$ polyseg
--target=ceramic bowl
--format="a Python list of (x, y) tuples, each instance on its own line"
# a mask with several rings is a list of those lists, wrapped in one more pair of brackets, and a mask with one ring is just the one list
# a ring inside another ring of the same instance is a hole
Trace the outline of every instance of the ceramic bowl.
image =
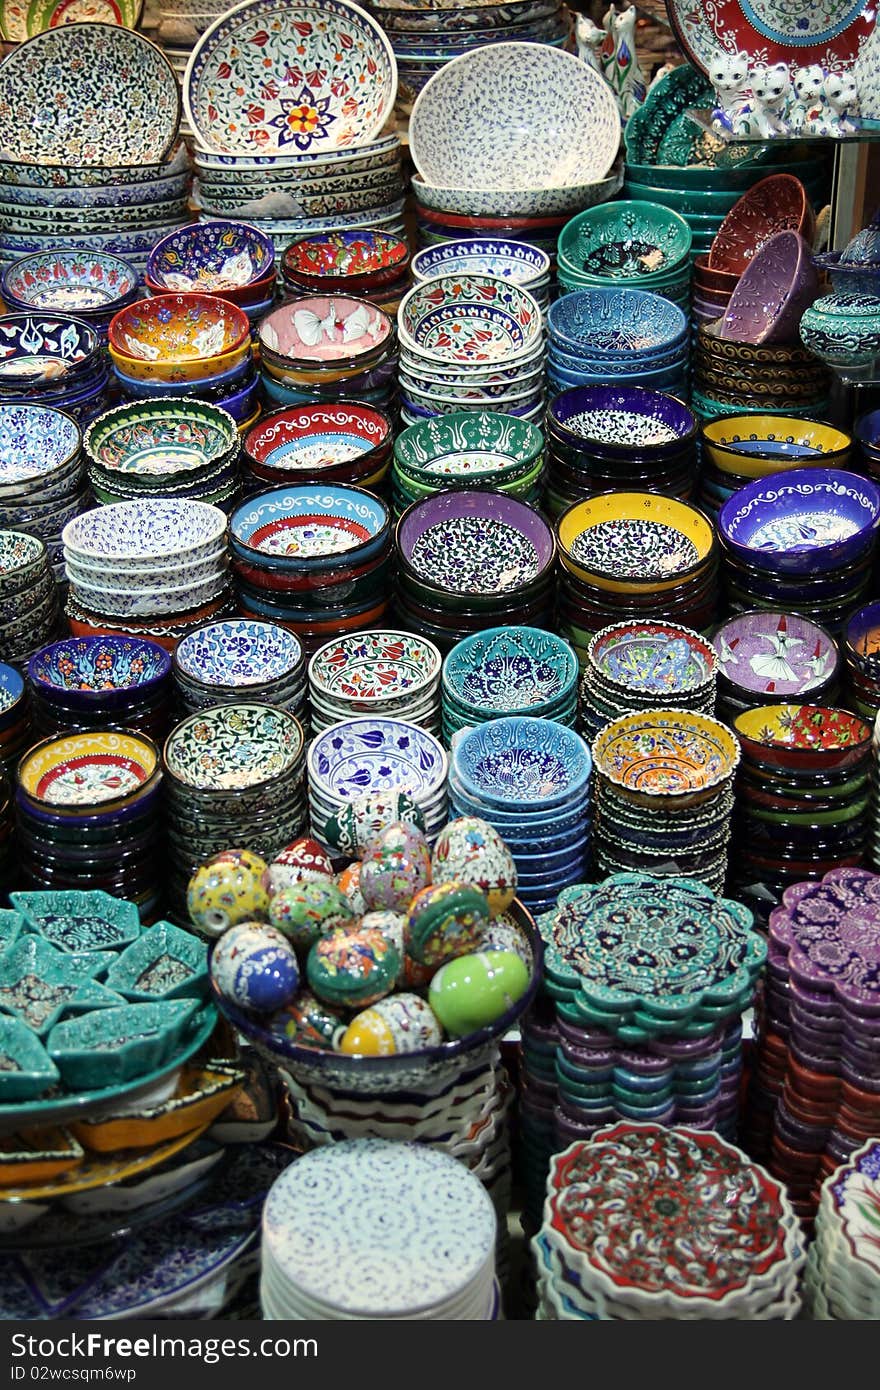
[(547, 322), (550, 341), (575, 358), (611, 359), (636, 355), (648, 369), (654, 366), (652, 359), (669, 353), (683, 342), (687, 329), (687, 321), (681, 309), (658, 296), (641, 290), (596, 288), (577, 291), (557, 299), (548, 312)]
[(150, 928), (116, 957), (107, 973), (106, 986), (133, 1003), (146, 1003), (179, 998), (200, 998), (208, 993), (207, 947), (199, 938), (166, 922), (160, 922)]
[(232, 790), (246, 791), (260, 786), (262, 795), (283, 789), (300, 761), (303, 748), (303, 733), (299, 722), (287, 711), (257, 702), (224, 705), (191, 716), (175, 727), (164, 746), (163, 763), (172, 784), (186, 788), (188, 794), (199, 793), (204, 797), (227, 797)]
[(718, 517), (719, 536), (741, 561), (780, 574), (803, 575), (841, 568), (861, 556), (871, 547), (880, 518), (880, 491), (873, 483), (841, 470), (797, 469), (751, 483), (734, 494), (722, 507)]
[(421, 281), (447, 275), (457, 275), (470, 273), (487, 274), (513, 281), (534, 292), (534, 287), (545, 282), (549, 278), (551, 261), (547, 253), (525, 242), (469, 238), (422, 249), (413, 257), (412, 268), (414, 279)]
[(322, 794), (332, 806), (363, 795), (368, 791), (408, 791), (420, 805), (443, 793), (448, 771), (448, 758), (440, 743), (427, 731), (405, 721), (383, 717), (364, 716), (340, 721), (326, 729), (313, 740), (307, 756), (309, 786), (313, 792)]
[(763, 477), (768, 472), (821, 463), (824, 467), (845, 468), (849, 458), (852, 441), (849, 435), (828, 424), (780, 415), (729, 415), (704, 424), (701, 431), (701, 446), (704, 458), (723, 473), (747, 477)]
[(403, 238), (382, 232), (354, 230), (322, 233), (295, 240), (286, 249), (283, 258), (283, 271), (288, 284), (314, 291), (341, 292), (357, 295), (374, 291), (384, 286), (395, 285), (406, 277), (410, 259), (408, 245)]
[(59, 1081), (59, 1071), (32, 1029), (18, 1017), (2, 1015), (0, 1019), (0, 1103), (6, 1104), (34, 1100)]
[(106, 576), (108, 580), (118, 579), (123, 571), (171, 567), (181, 563), (196, 564), (218, 553), (226, 533), (227, 517), (219, 508), (191, 499), (146, 499), (142, 501), (126, 501), (86, 512), (69, 523), (61, 534), (66, 557), (83, 570)]
[(419, 702), (421, 696), (436, 689), (441, 669), (440, 653), (433, 644), (413, 635), (383, 629), (356, 634), (324, 645), (312, 657), (309, 663), (309, 682), (312, 699), (345, 706), (340, 715), (352, 708), (365, 711), (378, 708), (387, 709), (399, 701), (410, 706)]
[(89, 731), (80, 734), (48, 738), (30, 748), (20, 763), (17, 774), (19, 788), (34, 805), (71, 814), (82, 813), (83, 808), (99, 806), (102, 811), (136, 793), (140, 794), (152, 787), (159, 765), (158, 750), (151, 740), (140, 734)]
[(303, 660), (302, 648), (294, 635), (273, 624), (234, 619), (208, 625), (184, 639), (179, 645), (174, 655), (174, 669), (178, 675), (201, 686), (254, 688), (273, 684), (286, 678), (301, 667)]
[(239, 447), (236, 423), (223, 409), (193, 400), (167, 398), (162, 400), (136, 402), (116, 407), (100, 416), (88, 428), (84, 441), (85, 452), (93, 464), (110, 473), (125, 475), (126, 480), (144, 478), (158, 481), (179, 474), (186, 476), (205, 469)]
[(411, 505), (397, 522), (396, 543), (399, 565), (406, 575), (438, 593), (440, 598), (449, 592), (474, 598), (513, 591), (522, 594), (536, 590), (551, 573), (556, 550), (551, 529), (541, 516), (523, 503), (502, 494), (472, 490), (437, 493)]
[(376, 362), (393, 340), (393, 323), (386, 314), (368, 301), (347, 295), (313, 295), (291, 300), (267, 316), (259, 326), (259, 340), (264, 362), (285, 367), (308, 366), (314, 371), (363, 371)]
[(739, 200), (725, 217), (712, 244), (708, 259), (709, 269), (741, 274), (760, 247), (777, 232), (787, 230), (798, 232), (807, 243), (812, 243), (816, 226), (813, 208), (802, 182), (792, 174), (772, 174), (755, 184)]
[(468, 368), (484, 369), (488, 364), (504, 361), (507, 365), (530, 356), (542, 340), (542, 324), (540, 308), (530, 294), (519, 286), (492, 275), (470, 273), (457, 276), (443, 276), (417, 284), (403, 297), (398, 312), (398, 328), (401, 346), (418, 360), (439, 363), (453, 363), (466, 374)]
[(664, 701), (678, 700), (686, 693), (690, 701), (714, 684), (717, 662), (711, 645), (696, 632), (680, 626), (656, 621), (627, 620), (599, 631), (588, 645), (584, 692), (601, 690), (608, 693), (615, 692), (618, 699), (637, 692), (641, 703), (654, 698)]
[[(603, 202), (619, 191), (622, 180), (622, 171), (618, 166), (607, 178), (587, 184), (562, 186), (557, 188), (489, 189), (469, 189), (428, 184), (417, 172), (411, 177), (411, 187), (420, 212), (431, 211), (444, 215), (464, 215), (472, 218), (502, 220), (508, 217), (557, 217), (563, 219), (577, 211)], [(495, 236), (491, 228), (472, 228), (475, 233)]]
[(146, 274), (151, 285), (172, 293), (195, 292), (216, 295), (244, 290), (254, 282), (265, 280), (274, 271), (275, 257), (274, 245), (269, 237), (246, 223), (226, 221), (211, 221), (192, 224), (165, 237), (154, 246), (147, 259)]
[(108, 318), (137, 293), (138, 277), (132, 266), (118, 257), (95, 251), (61, 251), (24, 257), (15, 261), (4, 270), (0, 284), (0, 294), (9, 307), (27, 311), (50, 312)]
[[(570, 54), (543, 46), (501, 43), (475, 48), (441, 67), (418, 95), (410, 119), (410, 146), (416, 169), (428, 184), (481, 189), (553, 188), (569, 184), (591, 184), (606, 177), (620, 145), (618, 117), (596, 72)], [(484, 120), (488, 108), (494, 113), (491, 124)]]
[(382, 502), (360, 488), (345, 487), (319, 488), (314, 485), (303, 485), (260, 494), (237, 509), (230, 518), (230, 534), (233, 552), (249, 562), (270, 562), (280, 569), (325, 571), (341, 565), (356, 566), (377, 555), (387, 543), (390, 527), (390, 514)]
[(644, 453), (653, 460), (664, 459), (689, 447), (695, 440), (698, 427), (696, 417), (682, 402), (670, 396), (636, 387), (576, 387), (551, 399), (547, 414), (547, 427), (551, 437), (558, 436), (569, 446), (590, 459), (599, 458), (625, 459)]
[(816, 705), (777, 704), (763, 706), (743, 712), (734, 720), (734, 730), (742, 746), (744, 758), (788, 772), (802, 773), (810, 771), (819, 776), (828, 770), (838, 774), (864, 760), (870, 751), (872, 732), (870, 726), (846, 711)]
[(683, 217), (654, 203), (635, 200), (618, 200), (585, 210), (569, 221), (560, 234), (558, 245), (559, 268), (615, 280), (630, 280), (667, 274), (680, 266), (689, 255), (692, 237), (690, 228)]
[(880, 296), (874, 295), (836, 292), (816, 300), (801, 318), (799, 331), (802, 343), (818, 357), (836, 367), (846, 369), (870, 368), (880, 354)]
[(47, 1052), (57, 1067), (65, 1085), (72, 1090), (95, 1090), (132, 1080), (157, 1069), (172, 1057), (184, 1031), (199, 1004), (192, 998), (151, 1003), (141, 1003), (97, 1010), (56, 1024), (47, 1037)]
[(819, 280), (806, 242), (796, 231), (780, 231), (764, 241), (748, 264), (731, 295), (719, 328), (719, 337), (758, 344), (790, 341), (794, 338), (803, 313), (815, 299)]
[(462, 483), (471, 478), (479, 483), (481, 475), (492, 474), (497, 469), (507, 470), (509, 465), (523, 473), (529, 472), (539, 460), (544, 441), (541, 432), (536, 426), (495, 411), (459, 411), (431, 421), (410, 426), (397, 436), (394, 447), (395, 460), (409, 478), (444, 484), (450, 479), (461, 479)]
[(686, 710), (642, 711), (621, 716), (604, 727), (593, 742), (593, 756), (597, 772), (615, 787), (627, 792), (653, 797), (675, 797), (707, 792), (731, 780), (739, 762), (740, 752), (737, 740), (726, 726), (710, 716)]
[(170, 675), (171, 663), (167, 653), (152, 642), (127, 638), (68, 639), (40, 648), (28, 662), (28, 678), (35, 691), (50, 700), (60, 697), (73, 708), (109, 710), (129, 702), (134, 695), (146, 701), (159, 691)]
[(49, 316), (42, 312), (7, 314), (0, 317), (0, 347), (2, 354), (0, 365), (0, 381), (4, 388), (17, 389), (51, 384), (73, 390), (73, 381), (81, 382), (96, 369), (100, 347), (98, 335), (93, 327), (72, 317), (59, 315)]
[(251, 328), (247, 317), (241, 309), (211, 294), (160, 294), (151, 299), (137, 301), (122, 310), (111, 320), (108, 331), (108, 343), (112, 357), (128, 375), (137, 379), (198, 380), (209, 371), (222, 371), (236, 364), (249, 349)]
[(464, 731), (454, 741), (452, 763), (456, 779), (468, 796), (483, 805), (508, 810), (547, 809), (569, 805), (583, 795), (588, 785), (592, 764), (589, 748), (575, 732), (551, 720), (524, 716), (501, 717)]
[(706, 569), (716, 545), (712, 527), (701, 512), (685, 503), (653, 493), (611, 493), (574, 504), (557, 519), (556, 526), (562, 566), (581, 581), (617, 593), (639, 592), (649, 585), (655, 592), (674, 589)]
[(79, 459), (82, 437), (80, 429), (75, 421), (58, 409), (31, 402), (0, 402), (0, 502), (11, 496), (17, 505), (22, 505), (34, 487), (49, 483), (54, 475), (67, 475), (75, 469)]
[(375, 471), (386, 458), (392, 434), (391, 420), (385, 413), (355, 401), (334, 406), (317, 405), (287, 408), (266, 416), (246, 433), (242, 444), (246, 459), (259, 470), (259, 476), (271, 481), (298, 475), (319, 475), (330, 480), (341, 470), (351, 467), (356, 461), (364, 470)]

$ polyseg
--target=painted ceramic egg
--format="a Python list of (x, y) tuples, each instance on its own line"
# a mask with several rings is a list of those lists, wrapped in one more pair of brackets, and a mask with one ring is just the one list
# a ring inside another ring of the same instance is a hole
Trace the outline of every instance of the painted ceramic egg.
[(529, 983), (529, 971), (520, 957), (510, 952), (483, 952), (460, 957), (442, 966), (433, 977), (429, 990), (429, 1002), (444, 1028), (452, 1036), (464, 1036), (499, 1019), (525, 992)]
[(247, 869), (259, 878), (268, 868), (266, 860), (249, 849), (231, 848), (221, 852), (213, 857), (209, 862), (212, 865), (228, 862)]
[(303, 988), (268, 1021), (269, 1028), (273, 1035), (290, 1043), (327, 1050), (336, 1049), (347, 1024), (343, 1015), (318, 999), (310, 990)]
[(337, 876), (337, 885), (350, 903), (356, 917), (363, 916), (367, 909), (360, 891), (360, 881), (361, 863), (357, 859)]
[(490, 915), (494, 916), (508, 909), (516, 893), (517, 875), (513, 857), (496, 829), (484, 820), (474, 817), (464, 817), (451, 822), (441, 833), (435, 844), (432, 859), (432, 878), (434, 882), (458, 881), (473, 885), (485, 893), (489, 903)]
[(399, 993), (381, 1000), (355, 1017), (340, 1040), (339, 1050), (347, 1054), (369, 1056), (386, 1056), (418, 1052), (441, 1043), (443, 1037), (440, 1025), (428, 1003), (415, 994)]
[(487, 924), (483, 929), (476, 949), (480, 951), (501, 951), (512, 952), (522, 959), (531, 974), (534, 963), (534, 952), (528, 936), (519, 924), (508, 913), (502, 913)]
[(270, 926), (246, 921), (230, 928), (215, 945), (211, 959), (211, 975), (223, 997), (243, 1008), (260, 1013), (274, 1012), (294, 997), (299, 985), (299, 970), (294, 952), (283, 935)]
[(414, 959), (411, 955), (407, 954), (404, 958), (402, 978), (400, 982), (405, 989), (423, 989), (428, 986), (438, 967), (426, 965)]
[(212, 937), (219, 936), (229, 928), (242, 922), (264, 919), (268, 916), (269, 898), (260, 876), (246, 865), (224, 859), (201, 866), (190, 880), (187, 892), (187, 905), (190, 918), (194, 927)]
[(489, 921), (489, 908), (485, 893), (469, 884), (451, 881), (441, 884), (432, 884), (420, 891), (411, 902), (406, 918), (406, 943), (409, 954), (423, 964), (436, 966), (476, 948)]
[(339, 930), (315, 942), (310, 951), (307, 962), (307, 981), (318, 998), (331, 1004), (351, 1008), (358, 1008), (372, 1003), (386, 995), (395, 987), (401, 964), (400, 953), (389, 937), (377, 928), (359, 926), (352, 930)]
[(390, 824), (402, 822), (424, 832), (425, 823), (422, 811), (406, 792), (376, 792), (353, 799), (325, 824), (324, 831), (327, 841), (342, 854), (360, 858), (370, 841)]
[(424, 834), (414, 827), (402, 822), (395, 822), (384, 829), (368, 844), (363, 857), (359, 882), (361, 894), (368, 909), (388, 909), (398, 912), (406, 912), (414, 895), (431, 882), (431, 856)]
[(387, 910), (379, 910), (366, 913), (360, 920), (360, 926), (365, 929), (378, 929), (387, 935), (399, 953), (401, 962), (397, 983), (402, 985), (405, 974), (405, 919), (403, 915)]
[(294, 841), (277, 855), (269, 866), (264, 881), (270, 898), (281, 889), (299, 883), (325, 878), (334, 879), (334, 872), (330, 858), (320, 844), (312, 838), (303, 837)]
[(270, 923), (284, 934), (297, 950), (307, 951), (319, 937), (343, 926), (355, 925), (355, 914), (350, 904), (333, 880), (323, 878), (306, 881), (280, 890), (270, 899), (269, 912)]

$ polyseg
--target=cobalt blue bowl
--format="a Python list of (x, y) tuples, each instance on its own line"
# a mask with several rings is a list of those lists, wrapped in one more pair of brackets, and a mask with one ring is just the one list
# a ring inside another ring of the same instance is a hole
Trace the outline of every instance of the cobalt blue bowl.
[(719, 536), (744, 564), (782, 575), (807, 575), (839, 569), (859, 560), (873, 548), (880, 519), (880, 490), (874, 483), (843, 470), (799, 469), (762, 478), (733, 493), (718, 514)]

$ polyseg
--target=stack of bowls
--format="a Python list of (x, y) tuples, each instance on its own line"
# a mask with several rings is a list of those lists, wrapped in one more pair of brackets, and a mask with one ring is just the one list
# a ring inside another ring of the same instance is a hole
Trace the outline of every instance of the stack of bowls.
[[(841, 648), (844, 664), (844, 674), (849, 706), (864, 719), (873, 724), (880, 709), (880, 662), (877, 655), (880, 650), (880, 603), (872, 602), (860, 608), (850, 616), (841, 635)], [(818, 702), (820, 696), (811, 694), (813, 701)]]
[(60, 621), (56, 582), (45, 543), (36, 536), (14, 530), (0, 530), (0, 657), (6, 663), (23, 666), (33, 651), (57, 635)]
[(224, 299), (243, 309), (253, 327), (272, 306), (275, 294), (276, 276), (274, 243), (264, 233), (245, 223), (218, 220), (193, 224), (174, 232), (157, 242), (148, 256), (144, 283), (150, 294), (201, 292)]
[(555, 545), (552, 530), (545, 520), (529, 506), (504, 494), (473, 490), (441, 492), (412, 504), (399, 519), (396, 530), (397, 573), (395, 599), (398, 619), (403, 627), (429, 637), (445, 653), (464, 637), (507, 621), (550, 628), (553, 602)]
[(688, 628), (662, 621), (629, 620), (606, 628), (597, 633), (589, 644), (580, 686), (579, 728), (589, 743), (623, 709), (633, 712), (667, 707), (684, 708), (706, 714), (714, 713), (717, 662), (711, 645), (699, 634)]
[(434, 735), (413, 723), (388, 716), (359, 716), (335, 723), (318, 734), (308, 749), (309, 812), (312, 833), (321, 843), (335, 844), (339, 817), (353, 801), (380, 792), (386, 794), (405, 793), (421, 811), (427, 840), (432, 845), (447, 822), (447, 778), (450, 764), (442, 746)]
[(439, 245), (424, 248), (413, 257), (412, 271), (415, 281), (423, 281), (451, 275), (484, 274), (511, 281), (532, 295), (543, 311), (549, 306), (550, 288), (550, 258), (547, 253), (527, 243), (513, 240), (482, 238), (465, 238), (445, 242)]
[(837, 634), (854, 608), (862, 604), (871, 590), (877, 528), (880, 523), (880, 489), (874, 483), (841, 469), (795, 469), (752, 482), (732, 495), (719, 511), (717, 523), (723, 558), (723, 573), (729, 606), (734, 612), (754, 607), (793, 609)]
[(871, 1137), (850, 1155), (849, 1162), (831, 1170), (822, 1185), (815, 1225), (816, 1239), (810, 1249), (804, 1280), (805, 1298), (815, 1320), (876, 1320), (880, 1314), (880, 1270), (872, 1228), (873, 1213), (880, 1204), (880, 1184), (877, 1177), (880, 1164), (880, 1141)]
[(28, 682), (35, 730), (41, 735), (96, 729), (122, 728), (136, 730), (158, 743), (164, 739), (170, 725), (172, 684), (170, 655), (160, 646), (148, 640), (125, 637), (97, 637), (89, 638), (68, 638), (38, 649), (28, 663)]
[(880, 480), (880, 409), (864, 413), (858, 417), (853, 428), (853, 432), (865, 470), (870, 477)]
[(461, 411), (413, 424), (402, 431), (395, 440), (392, 467), (392, 503), (398, 516), (411, 504), (441, 491), (472, 487), (497, 491), (536, 507), (542, 494), (544, 435), (535, 424), (495, 411)]
[(545, 507), (554, 517), (574, 503), (610, 489), (643, 489), (688, 500), (693, 489), (698, 463), (696, 417), (680, 400), (657, 391), (613, 385), (568, 388), (550, 401), (546, 421), (548, 447)]
[(367, 300), (349, 295), (310, 295), (287, 301), (264, 319), (258, 329), (263, 397), (267, 407), (307, 403), (338, 404), (351, 400), (363, 401), (382, 410), (393, 406), (396, 397), (397, 335), (392, 318)]
[(577, 711), (578, 662), (570, 646), (556, 635), (531, 627), (513, 626), (490, 628), (456, 644), (444, 659), (442, 683), (443, 738), (448, 745), (459, 730), (505, 716), (526, 715), (574, 727)]
[(67, 611), (73, 636), (117, 634), (152, 638), (171, 651), (179, 639), (225, 609), (228, 598), (226, 516), (220, 508), (196, 500), (151, 498), (146, 500), (120, 502), (88, 512), (67, 525), (63, 534), (65, 566), (70, 586)]
[(157, 497), (198, 499), (229, 510), (239, 495), (239, 436), (235, 420), (224, 409), (189, 398), (161, 398), (128, 403), (102, 414), (89, 426), (84, 439), (84, 449), (88, 462), (88, 479), (97, 502), (104, 504)]
[(166, 824), (168, 835), (168, 911), (183, 924), (190, 925), (185, 903), (187, 883), (200, 864), (231, 846), (245, 846), (269, 861), (301, 833), (306, 813), (303, 779), (305, 756), (303, 729), (293, 714), (268, 704), (250, 700), (215, 706), (189, 716), (173, 728), (162, 750), (166, 787)]
[(189, 293), (160, 295), (134, 302), (114, 317), (108, 329), (108, 349), (116, 379), (123, 395), (128, 398), (195, 396), (204, 401), (226, 407), (243, 426), (251, 422), (259, 408), (249, 320), (242, 309), (217, 296)]
[(798, 343), (765, 345), (722, 338), (720, 322), (700, 323), (694, 347), (692, 403), (696, 413), (704, 419), (713, 419), (733, 413), (764, 415), (774, 412), (811, 419), (827, 410), (831, 379), (829, 371), (812, 352)]
[(20, 527), (41, 538), (47, 546), (51, 564), (57, 567), (61, 558), (60, 534), (66, 522), (89, 505), (82, 455), (82, 435), (76, 420), (56, 408), (34, 403), (0, 404), (0, 526)]
[(161, 857), (162, 829), (160, 815), (161, 764), (159, 748), (150, 738), (135, 732), (90, 730), (47, 738), (29, 749), (18, 766), (16, 798), (17, 881), (34, 890), (98, 890), (136, 902), (145, 922), (157, 915), (165, 875)]
[(110, 319), (137, 296), (139, 274), (131, 264), (109, 253), (85, 249), (78, 251), (69, 250), (47, 251), (17, 259), (6, 267), (0, 279), (0, 297), (11, 311), (73, 314), (96, 329), (101, 340), (105, 342)]
[(406, 240), (401, 236), (364, 229), (318, 233), (293, 241), (285, 250), (282, 269), (285, 291), (295, 297), (307, 294), (341, 294), (367, 300), (394, 318), (401, 299), (410, 285), (410, 252)]
[(684, 218), (658, 204), (639, 200), (625, 201), (619, 200), (583, 211), (568, 222), (559, 235), (557, 273), (560, 289), (566, 293), (583, 288), (626, 286), (660, 295), (688, 312), (690, 307), (691, 251), (692, 233)]
[(296, 634), (308, 657), (330, 639), (374, 626), (383, 620), (389, 604), (393, 546), (390, 513), (382, 501), (363, 489), (321, 483), (283, 488), (254, 495), (234, 512), (229, 523), (238, 613), (251, 619), (271, 619)]
[[(106, 23), (51, 27), (9, 53), (0, 67), (0, 154), (3, 163), (0, 172), (0, 260), (4, 264), (28, 254), (84, 249), (122, 257), (142, 274), (148, 250), (158, 238), (187, 221), (190, 180), (186, 148), (174, 149), (180, 120), (180, 91), (177, 78), (164, 54), (150, 41), (122, 26)], [(21, 110), (57, 105), (58, 92), (35, 86), (35, 74), (64, 74), (63, 119), (32, 122), (19, 120)]]
[(251, 700), (285, 709), (296, 716), (305, 728), (304, 708), (306, 700), (305, 658), (298, 640), (278, 624), (241, 619), (230, 619), (206, 625), (182, 640), (173, 654), (173, 672), (180, 717), (214, 706)]
[(724, 415), (704, 423), (699, 434), (702, 468), (700, 480), (700, 505), (714, 516), (732, 494), (752, 481), (793, 468), (848, 468), (852, 441), (848, 434), (831, 425), (797, 416), (766, 414)]
[(0, 337), (4, 351), (4, 368), (0, 385), (0, 403), (17, 404), (28, 402), (53, 406), (76, 418), (80, 424), (85, 424), (106, 407), (109, 373), (98, 333), (93, 326), (70, 317), (40, 311), (0, 316)]
[(449, 783), (450, 809), (455, 816), (480, 818), (493, 825), (512, 854), (517, 872), (517, 895), (530, 912), (543, 912), (552, 907), (561, 888), (585, 880), (589, 858), (591, 758), (589, 748), (574, 730), (546, 718), (512, 716), (496, 719), (462, 731), (453, 740)]
[[(817, 879), (833, 868), (864, 863), (873, 832), (871, 805), (872, 727), (851, 713), (828, 706), (786, 704), (763, 705), (737, 715), (733, 728), (743, 751), (736, 789), (737, 802), (732, 870), (737, 893), (759, 884), (777, 900), (787, 886), (802, 880)], [(769, 899), (763, 894), (765, 915)]]
[(394, 630), (381, 629), (359, 633), (324, 645), (311, 658), (308, 669), (309, 697), (313, 728), (316, 733), (335, 723), (360, 715), (388, 716), (417, 725), (437, 736), (440, 725), (440, 682), (442, 658), (438, 648), (426, 639)]
[(673, 394), (686, 392), (689, 351), (689, 334), (686, 316), (679, 307), (655, 294), (628, 288), (583, 289), (562, 296), (548, 310), (548, 382), (558, 392), (580, 385), (636, 385)]
[[(12, 774), (22, 753), (33, 741), (31, 732), (32, 720), (28, 691), (24, 678), (18, 669), (5, 663), (0, 665), (0, 788), (7, 772)], [(6, 787), (5, 813), (0, 816), (0, 838), (2, 838), (2, 829), (11, 817), (11, 809), (8, 804), (8, 787)]]
[(710, 266), (708, 256), (697, 256), (693, 263), (693, 286), (692, 317), (695, 324), (716, 323), (722, 319), (728, 307), (732, 294), (738, 283), (740, 277), (738, 272)]
[(659, 878), (692, 878), (721, 893), (726, 877), (734, 801), (733, 782), (740, 755), (737, 740), (728, 728), (710, 715), (689, 710), (660, 707), (619, 716), (599, 731), (592, 745), (596, 775), (593, 789), (596, 809), (594, 848), (597, 875), (640, 872)]
[(776, 699), (791, 701), (807, 699), (814, 703), (834, 703), (839, 689), (842, 663), (841, 654), (831, 634), (817, 624), (795, 613), (756, 609), (727, 618), (710, 634), (718, 663), (718, 687), (716, 713), (731, 725), (738, 714)]
[(407, 425), (438, 415), (468, 410), (492, 409), (533, 421), (542, 415), (544, 398), (544, 339), (540, 306), (528, 291), (495, 275), (467, 272), (460, 275), (444, 275), (416, 284), (403, 299), (399, 308), (401, 416)]
[(555, 521), (559, 552), (559, 581), (557, 603), (558, 630), (573, 644), (583, 664), (592, 634), (624, 618), (660, 619), (703, 630), (710, 625), (716, 608), (718, 573), (718, 545), (711, 525), (701, 512), (684, 502), (650, 493), (617, 491), (574, 504)]
[(283, 408), (265, 416), (248, 430), (243, 440), (243, 458), (249, 490), (261, 490), (271, 485), (281, 486), (289, 482), (301, 483), (356, 484), (372, 492), (381, 491), (390, 467), (393, 438), (392, 420), (388, 414), (365, 402), (347, 401), (339, 404), (305, 404)]

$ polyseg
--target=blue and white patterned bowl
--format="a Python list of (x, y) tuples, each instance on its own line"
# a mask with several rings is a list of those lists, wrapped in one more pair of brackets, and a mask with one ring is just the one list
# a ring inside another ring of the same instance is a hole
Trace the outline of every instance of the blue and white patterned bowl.
[(252, 692), (259, 687), (285, 682), (304, 664), (303, 649), (294, 635), (278, 625), (243, 619), (231, 619), (210, 624), (185, 638), (177, 646), (173, 659), (175, 672), (198, 685), (240, 688)]
[(146, 278), (162, 289), (175, 292), (196, 291), (221, 294), (228, 289), (239, 290), (270, 275), (275, 265), (275, 250), (271, 239), (262, 232), (246, 223), (219, 220), (191, 224), (165, 237), (154, 246), (147, 259)]
[(610, 199), (620, 190), (623, 182), (623, 168), (621, 164), (604, 179), (586, 184), (571, 184), (558, 188), (530, 188), (510, 190), (484, 189), (468, 189), (431, 185), (415, 173), (410, 181), (418, 206), (434, 211), (466, 216), (499, 218), (520, 217), (538, 218), (567, 216)]
[(613, 360), (622, 357), (636, 357), (650, 369), (653, 357), (667, 354), (685, 341), (689, 330), (686, 316), (681, 309), (660, 296), (641, 290), (596, 288), (576, 291), (557, 300), (548, 311), (547, 320), (550, 342), (571, 356)]
[(438, 740), (425, 730), (405, 721), (386, 718), (362, 717), (338, 722), (322, 732), (312, 743), (307, 758), (309, 785), (331, 802), (345, 802), (372, 792), (407, 791), (420, 804), (443, 792), (449, 768), (447, 755)]
[(80, 252), (62, 249), (26, 257), (7, 267), (2, 276), (2, 297), (10, 307), (32, 312), (47, 313), (57, 312), (82, 316), (90, 321), (106, 321), (136, 294), (139, 281), (137, 273), (128, 263), (115, 256), (97, 251)]
[(592, 763), (589, 748), (576, 732), (550, 720), (525, 717), (504, 717), (463, 732), (453, 741), (452, 768), (465, 793), (485, 804), (507, 810), (546, 809), (569, 805), (586, 795)]
[(223, 540), (227, 525), (226, 515), (217, 507), (194, 500), (150, 498), (142, 501), (127, 501), (89, 511), (66, 526), (62, 535), (66, 559), (72, 559), (80, 568), (105, 574), (111, 583), (124, 570), (174, 565), (199, 561), (214, 553)]
[(444, 694), (451, 694), (461, 707), (473, 710), (481, 720), (495, 714), (513, 715), (522, 714), (540, 715), (546, 707), (556, 705), (576, 688), (579, 666), (573, 650), (562, 638), (538, 629), (526, 627), (499, 627), (477, 633), (456, 644), (444, 660), (442, 680)]
[(780, 574), (805, 576), (844, 567), (863, 556), (874, 545), (880, 520), (880, 490), (873, 482), (843, 470), (797, 469), (759, 479), (734, 493), (720, 509), (717, 524), (720, 537), (735, 555), (750, 566)]
[(531, 291), (533, 286), (547, 282), (550, 274), (550, 258), (547, 253), (525, 242), (474, 238), (466, 238), (423, 249), (412, 258), (413, 277), (420, 281), (447, 274), (456, 275), (472, 272), (488, 274), (520, 284)]
[(96, 330), (86, 323), (71, 317), (37, 312), (10, 314), (0, 317), (0, 390), (6, 384), (32, 386), (43, 381), (52, 382), (63, 376), (66, 382), (81, 379), (95, 366), (100, 350), (100, 343)]
[(77, 423), (58, 409), (30, 402), (13, 403), (0, 403), (0, 498), (13, 492), (19, 502), (34, 485), (42, 486), (56, 473), (74, 471), (80, 454), (82, 435)]
[(695, 415), (683, 402), (667, 394), (636, 387), (609, 385), (575, 388), (561, 393), (550, 402), (547, 418), (547, 429), (570, 447), (581, 450), (588, 456), (626, 460), (635, 455), (648, 454), (654, 461), (678, 453), (695, 443), (699, 426)]
[(60, 698), (66, 706), (93, 709), (99, 706), (108, 710), (131, 702), (133, 697), (146, 700), (156, 695), (171, 674), (171, 657), (161, 646), (148, 640), (129, 637), (97, 636), (65, 639), (41, 648), (33, 654), (28, 665), (28, 678), (35, 691), (49, 699)]
[(317, 571), (358, 565), (378, 554), (387, 543), (390, 532), (390, 514), (387, 507), (377, 498), (360, 488), (311, 485), (302, 485), (262, 493), (244, 503), (231, 515), (230, 535), (233, 552), (252, 562), (267, 562), (280, 569)]

